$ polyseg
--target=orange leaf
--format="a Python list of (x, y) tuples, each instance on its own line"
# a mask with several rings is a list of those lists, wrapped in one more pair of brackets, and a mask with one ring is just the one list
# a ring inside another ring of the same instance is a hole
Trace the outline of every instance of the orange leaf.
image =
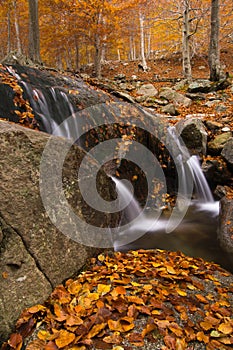
[(73, 342), (75, 338), (75, 334), (72, 333), (65, 330), (60, 330), (59, 333), (58, 338), (55, 339), (55, 342), (58, 347), (58, 348), (62, 348), (68, 345)]
[(72, 326), (79, 325), (83, 324), (83, 320), (79, 317), (75, 315), (70, 315), (66, 320), (66, 325), (68, 326)]
[(203, 303), (208, 304), (208, 302), (204, 296), (200, 294), (197, 294), (195, 295), (198, 300)]
[(209, 341), (209, 336), (205, 335), (203, 331), (199, 331), (197, 334), (197, 340), (201, 342), (204, 342), (206, 345)]
[(204, 322), (200, 322), (200, 326), (206, 331), (211, 330), (209, 329), (213, 328), (213, 324), (207, 321), (202, 321)]
[(38, 304), (38, 305), (33, 306), (27, 309), (28, 312), (32, 314), (37, 313), (39, 311), (45, 311), (46, 309), (46, 307), (42, 305)]
[(45, 345), (44, 350), (58, 350), (58, 348), (54, 342), (52, 341), (50, 341)]
[(136, 296), (127, 296), (128, 301), (132, 303), (144, 305), (144, 303), (142, 299)]
[(90, 339), (94, 337), (98, 334), (99, 334), (101, 330), (102, 330), (106, 327), (106, 323), (102, 323), (100, 324), (94, 325), (89, 332), (87, 336), (88, 339)]
[(104, 337), (103, 340), (104, 342), (112, 344), (118, 344), (122, 342), (123, 340), (123, 338), (117, 333), (119, 332), (113, 332), (115, 333), (109, 336)]
[(231, 334), (233, 332), (233, 328), (231, 324), (229, 323), (221, 323), (218, 328), (219, 331), (224, 334)]
[(146, 326), (141, 333), (142, 337), (144, 338), (147, 334), (151, 332), (156, 328), (155, 324), (151, 323), (152, 324), (147, 324)]

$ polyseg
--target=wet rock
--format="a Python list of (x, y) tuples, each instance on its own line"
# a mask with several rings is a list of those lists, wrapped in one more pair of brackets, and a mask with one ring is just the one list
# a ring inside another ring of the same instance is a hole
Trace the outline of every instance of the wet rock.
[(232, 175), (228, 168), (227, 163), (222, 159), (219, 157), (215, 159), (207, 159), (203, 161), (202, 166), (202, 170), (206, 177), (210, 186), (213, 190), (219, 185), (224, 185), (229, 184), (230, 186), (232, 179)]
[[(0, 274), (1, 278), (0, 289), (0, 313), (5, 320), (0, 319), (1, 340), (7, 337), (14, 324), (20, 309), (41, 301), (52, 288), (67, 278), (77, 273), (86, 263), (87, 259), (99, 253), (99, 247), (103, 246), (105, 238), (97, 235), (92, 239), (97, 243), (92, 246), (82, 244), (90, 235), (89, 224), (99, 227), (115, 226), (117, 221), (106, 214), (96, 211), (87, 205), (82, 197), (77, 180), (77, 170), (85, 153), (75, 145), (71, 146), (68, 140), (32, 130), (13, 124), (1, 120), (0, 125), (0, 145), (1, 149), (0, 168), (0, 200), (1, 204), (0, 213), (2, 239), (0, 245)], [(70, 147), (64, 162), (62, 174), (64, 195), (75, 217), (79, 218), (78, 223), (74, 222), (71, 217), (67, 216), (65, 208), (60, 200), (57, 181), (52, 180), (57, 173), (58, 168), (49, 166), (53, 160), (49, 159), (44, 165), (44, 177), (40, 179), (41, 169), (41, 156), (46, 144), (49, 140), (53, 142), (52, 155), (59, 158), (63, 147)], [(97, 187), (103, 198), (110, 200), (110, 186), (115, 194), (114, 185), (101, 170), (97, 180)], [(45, 194), (39, 184), (52, 179), (51, 186), (45, 187), (46, 194), (51, 194), (55, 206), (45, 210), (42, 199)], [(57, 199), (53, 196), (58, 191)], [(64, 233), (63, 228), (68, 228)], [(93, 170), (89, 169), (91, 175)], [(50, 213), (51, 220), (47, 214)], [(112, 218), (115, 223), (111, 223)]]
[(224, 146), (227, 142), (232, 137), (232, 133), (231, 132), (227, 132), (216, 136), (215, 137), (213, 140), (208, 143), (208, 149), (211, 154), (216, 154), (214, 155), (220, 154), (220, 153)]
[(176, 124), (176, 127), (186, 146), (192, 154), (197, 154), (204, 155), (206, 154), (207, 134), (206, 129), (203, 123), (200, 119), (194, 118), (188, 118), (190, 119), (182, 120)]
[(233, 167), (233, 138), (230, 138), (225, 144), (222, 150), (221, 154), (230, 166)]
[(232, 221), (233, 215), (233, 203), (232, 199), (228, 198), (226, 197), (222, 198), (220, 202), (220, 223), (218, 236), (221, 246), (224, 250), (232, 255), (232, 263), (233, 261), (233, 219)]
[(174, 103), (174, 105), (182, 105), (187, 107), (191, 104), (192, 100), (186, 97), (180, 93), (176, 92), (174, 89), (170, 88), (163, 88), (159, 95), (160, 98), (163, 98), (169, 101), (170, 102)]

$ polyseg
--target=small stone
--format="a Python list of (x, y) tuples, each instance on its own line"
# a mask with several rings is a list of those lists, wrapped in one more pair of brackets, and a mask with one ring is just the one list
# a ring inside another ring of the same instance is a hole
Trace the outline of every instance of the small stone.
[(230, 127), (226, 126), (227, 127), (224, 127), (220, 130), (223, 132), (227, 132), (231, 131)]

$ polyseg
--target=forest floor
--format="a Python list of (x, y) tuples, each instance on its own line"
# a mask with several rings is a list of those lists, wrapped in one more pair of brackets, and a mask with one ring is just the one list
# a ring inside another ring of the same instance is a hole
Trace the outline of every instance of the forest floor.
[[(170, 57), (166, 57), (154, 60), (148, 60), (147, 64), (149, 68), (148, 72), (139, 71), (138, 66), (139, 61), (112, 61), (104, 63), (102, 70), (102, 75), (103, 79), (114, 80), (114, 77), (119, 74), (125, 74), (127, 82), (128, 81), (132, 80), (132, 75), (137, 76), (137, 80), (145, 83), (150, 81), (159, 91), (162, 87), (175, 85), (174, 84), (173, 80), (183, 80), (182, 65), (182, 59), (180, 54), (175, 54)], [(209, 107), (205, 105), (206, 101), (195, 101), (188, 107), (180, 107), (177, 119), (186, 117), (187, 115), (194, 114), (199, 114), (206, 115), (206, 119), (211, 119), (215, 121), (222, 122), (222, 119), (227, 118), (228, 123), (233, 127), (233, 90), (231, 86), (223, 91), (218, 92), (219, 94), (224, 100), (227, 110), (221, 113), (216, 112), (216, 106), (213, 105)], [(208, 56), (202, 57), (197, 57), (192, 60), (192, 73), (193, 79), (209, 79)], [(229, 73), (230, 80), (233, 84), (233, 47), (225, 49), (221, 52), (221, 63), (224, 71)], [(93, 67), (90, 67), (85, 70), (86, 73), (91, 75)], [(185, 94), (185, 90), (180, 92)]]

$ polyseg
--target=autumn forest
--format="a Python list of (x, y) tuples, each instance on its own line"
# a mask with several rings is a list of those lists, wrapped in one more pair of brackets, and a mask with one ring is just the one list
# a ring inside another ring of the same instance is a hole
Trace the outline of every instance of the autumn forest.
[[(208, 55), (211, 27), (211, 6), (216, 1), (219, 7), (218, 11), (219, 39), (221, 49), (233, 45), (233, 5), (232, 0), (213, 1), (209, 0), (162, 0), (158, 1), (152, 0), (73, 0), (69, 1), (59, 0), (0, 0), (1, 39), (0, 58), (4, 58), (8, 53), (13, 51), (33, 58), (47, 66), (78, 71), (83, 65), (94, 64), (98, 71), (98, 63), (110, 60), (142, 60), (146, 69), (146, 60), (184, 51), (184, 34), (187, 29), (189, 56)], [(33, 56), (33, 48), (37, 54)], [(33, 36), (33, 25), (35, 31)]]

